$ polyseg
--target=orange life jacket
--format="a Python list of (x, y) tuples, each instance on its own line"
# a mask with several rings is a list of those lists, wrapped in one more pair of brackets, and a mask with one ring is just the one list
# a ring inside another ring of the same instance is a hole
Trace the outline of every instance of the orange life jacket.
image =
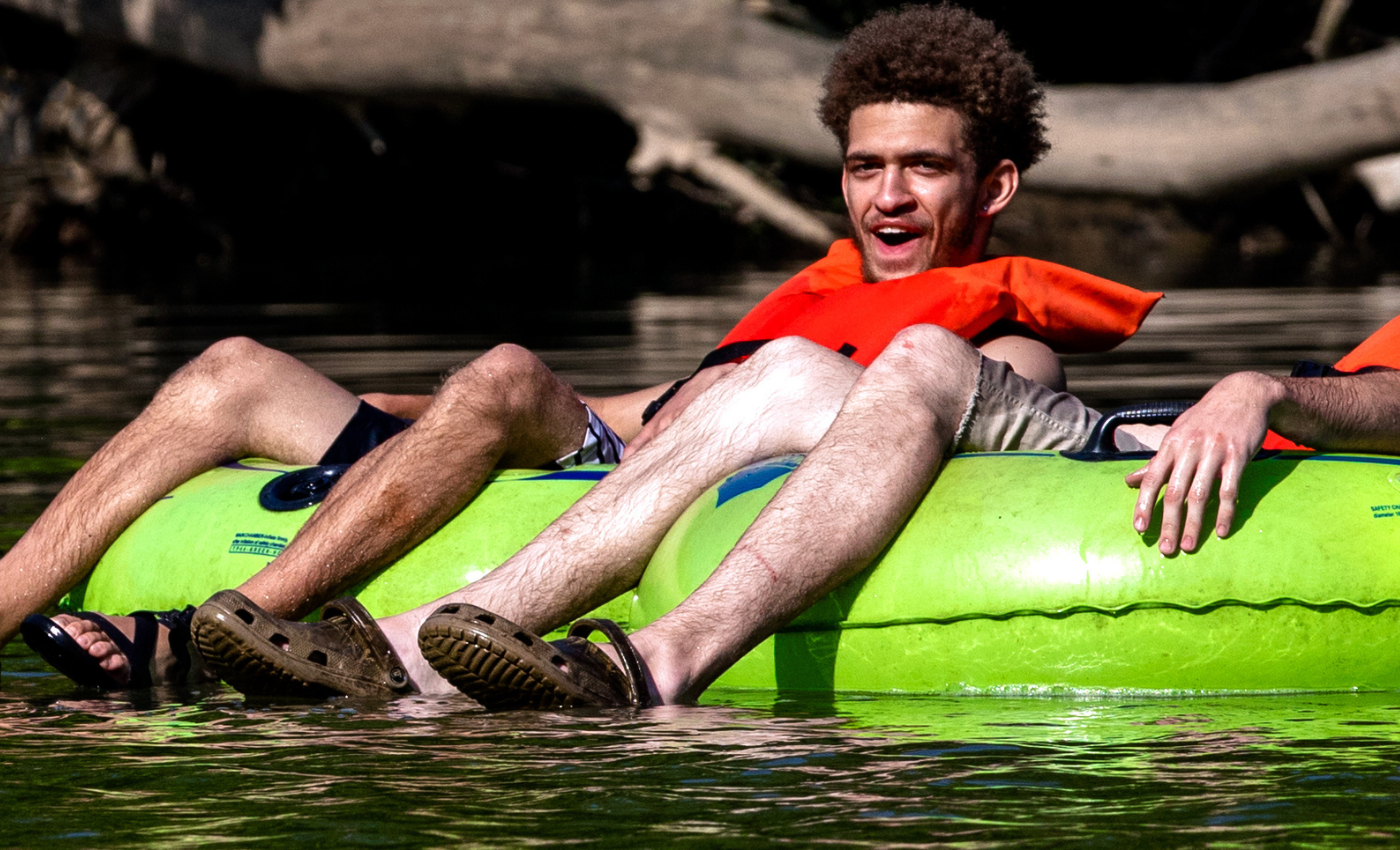
[[(1334, 365), (1336, 369), (1343, 372), (1353, 372), (1372, 367), (1400, 369), (1400, 316), (1397, 316), (1362, 342)], [(1263, 449), (1308, 449), (1269, 430), (1262, 445)]]
[(969, 340), (999, 321), (1017, 323), (1058, 352), (1104, 351), (1114, 347), (1135, 333), (1162, 294), (1142, 292), (1071, 268), (1023, 257), (1003, 257), (960, 267), (937, 268), (903, 278), (869, 284), (862, 279), (860, 253), (850, 239), (834, 242), (827, 256), (796, 275), (758, 303), (721, 342), (717, 353), (732, 344), (799, 335), (849, 356), (867, 366), (902, 328), (917, 324), (938, 324)]
[(1341, 371), (1354, 372), (1367, 367), (1380, 367), (1400, 369), (1400, 316), (1397, 316), (1370, 336), (1335, 364), (1336, 368)]

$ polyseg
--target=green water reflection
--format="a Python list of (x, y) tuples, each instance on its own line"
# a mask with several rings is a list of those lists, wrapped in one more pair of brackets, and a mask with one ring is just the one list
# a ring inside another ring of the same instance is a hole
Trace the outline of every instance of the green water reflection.
[(0, 701), (0, 836), (11, 846), (241, 845), (478, 846), (837, 845), (1078, 846), (1121, 843), (1249, 845), (1282, 841), (1334, 845), (1390, 843), (1400, 794), (1400, 695), (1386, 693), (1166, 700), (847, 697), (811, 699), (765, 693), (715, 692), (700, 707), (632, 712), (483, 714), (461, 698), (408, 698), (387, 702), (335, 700), (311, 704), (252, 703), (227, 690), (164, 691), (133, 698), (95, 698), (75, 691), (26, 651), (6, 649)]

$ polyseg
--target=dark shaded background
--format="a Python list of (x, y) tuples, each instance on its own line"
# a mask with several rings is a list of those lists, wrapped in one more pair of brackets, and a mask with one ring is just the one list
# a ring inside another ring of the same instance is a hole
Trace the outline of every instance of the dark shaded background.
[[(643, 288), (675, 288), (683, 273), (798, 264), (814, 253), (761, 223), (742, 221), (727, 200), (679, 175), (667, 175), (646, 192), (633, 187), (624, 167), (636, 138), (630, 127), (609, 111), (584, 105), (484, 101), (363, 104), (365, 118), (384, 146), (382, 155), (341, 103), (238, 84), (182, 65), (75, 43), (59, 29), (0, 11), (0, 83), (34, 102), (61, 76), (93, 84), (133, 132), (143, 164), (163, 163), (159, 180), (114, 185), (89, 205), (41, 204), (15, 231), (9, 248), (36, 264), (79, 255), (102, 265), (107, 280), (157, 299), (384, 299), (381, 320), (487, 328), (508, 335), (515, 329), (549, 332), (556, 315), (576, 324), (578, 308), (616, 302)], [(1100, 2), (1062, 4), (988, 0), (968, 5), (1002, 25), (1050, 83), (1222, 81), (1310, 62), (1302, 46), (1311, 33), (1319, 0), (1181, 0), (1143, 4)], [(1207, 237), (1225, 255), (1262, 243), (1267, 254), (1221, 272), (1242, 284), (1289, 284), (1327, 238), (1294, 184), (1205, 205), (1186, 206), (1093, 199), (1028, 198), (1021, 218), (1003, 227), (1004, 249), (1038, 252), (1083, 242), (1086, 227), (1114, 242), (1116, 229), (1150, 228)], [(1344, 171), (1313, 176), (1349, 243), (1327, 246), (1328, 272), (1361, 283), (1395, 264), (1397, 221), (1376, 211), (1364, 189)], [(841, 214), (836, 175), (755, 151), (729, 150), (811, 207)], [(1400, 36), (1400, 5), (1388, 0), (1357, 0), (1333, 48), (1338, 56), (1365, 51)], [(771, 7), (773, 16), (835, 36), (887, 3), (807, 0), (800, 6)], [(1099, 273), (1133, 276), (1107, 262), (1078, 258)], [(431, 295), (432, 310), (405, 297), (410, 293)]]

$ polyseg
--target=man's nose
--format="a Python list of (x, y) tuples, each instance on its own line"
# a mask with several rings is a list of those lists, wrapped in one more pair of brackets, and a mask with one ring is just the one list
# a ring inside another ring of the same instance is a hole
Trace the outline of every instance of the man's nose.
[(900, 211), (905, 207), (913, 203), (914, 199), (910, 191), (903, 168), (889, 167), (882, 172), (880, 190), (876, 199), (876, 206), (883, 213), (890, 214)]

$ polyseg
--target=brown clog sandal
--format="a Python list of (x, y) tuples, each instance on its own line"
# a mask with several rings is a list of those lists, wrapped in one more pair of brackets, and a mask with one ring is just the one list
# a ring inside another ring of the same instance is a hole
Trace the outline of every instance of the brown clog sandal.
[[(448, 604), (436, 610), (419, 629), (419, 647), (434, 669), (454, 686), (489, 710), (548, 709), (594, 706), (647, 708), (652, 704), (639, 656), (622, 630), (612, 620), (584, 619), (574, 624), (565, 639), (549, 643), (500, 616), (469, 604)], [(603, 633), (622, 658), (623, 670), (586, 637), (596, 630)]]
[(416, 692), (403, 664), (367, 610), (353, 598), (341, 598), (325, 605), (320, 622), (309, 624), (276, 618), (236, 591), (228, 590), (217, 593), (196, 611), (192, 623), (193, 642), (209, 667), (224, 681), (245, 694), (314, 697), (336, 695), (389, 696)]

